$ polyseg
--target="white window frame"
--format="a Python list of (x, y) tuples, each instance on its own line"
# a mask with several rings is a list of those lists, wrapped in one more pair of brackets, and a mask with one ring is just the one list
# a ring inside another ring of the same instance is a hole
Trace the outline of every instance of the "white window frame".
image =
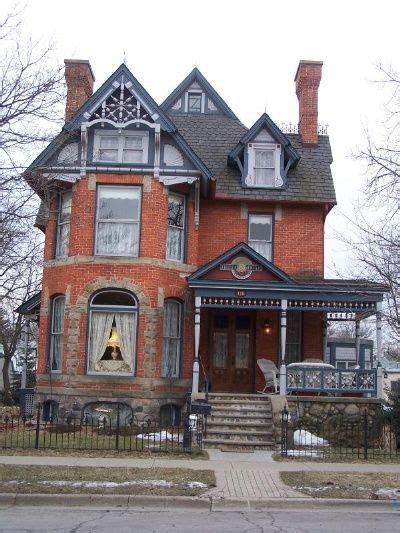
[[(118, 288), (112, 288), (108, 289), (105, 289), (92, 295), (89, 306), (89, 316), (87, 342), (87, 354), (86, 371), (87, 375), (106, 375), (118, 377), (134, 376), (136, 372), (137, 344), (137, 338), (139, 315), (139, 310), (136, 296), (129, 292)], [(132, 361), (132, 372), (114, 372), (96, 371), (91, 368), (91, 359), (92, 341), (91, 337), (92, 317), (95, 312), (104, 312), (108, 311), (115, 314), (119, 312), (124, 313), (128, 312), (136, 315), (135, 329), (132, 333), (133, 348)], [(93, 303), (93, 300), (102, 293), (121, 293), (126, 294), (131, 298), (133, 302), (131, 306), (127, 306), (107, 304), (99, 304)]]
[[(58, 203), (57, 223), (56, 238), (56, 242), (55, 257), (57, 258), (68, 257), (69, 251), (70, 227), (71, 214), (72, 204), (72, 191), (66, 191), (59, 194)], [(69, 226), (68, 235), (68, 239), (67, 246), (65, 254), (60, 253), (61, 233), (61, 229), (65, 226)], [(68, 194), (70, 197), (70, 206), (69, 217), (67, 221), (61, 222), (61, 216), (62, 212), (63, 202)]]
[[(281, 170), (280, 166), (281, 158), (281, 145), (272, 143), (259, 143), (249, 143), (247, 148), (248, 154), (247, 176), (245, 178), (245, 183), (247, 187), (260, 188), (274, 188), (281, 187), (283, 183), (281, 175)], [(255, 174), (255, 155), (257, 150), (269, 150), (274, 152), (275, 171), (274, 176), (274, 184), (254, 184)]]
[[(145, 131), (115, 130), (98, 130), (97, 128), (94, 132), (93, 155), (93, 162), (113, 164), (133, 165), (144, 164), (148, 164), (149, 132)], [(123, 161), (124, 143), (126, 137), (138, 137), (142, 138), (142, 160), (140, 163), (136, 162)], [(100, 142), (102, 137), (118, 137), (118, 152), (117, 161), (100, 160), (99, 156), (100, 148)]]
[[(50, 335), (49, 358), (48, 365), (49, 363), (49, 372), (53, 374), (61, 373), (62, 371), (63, 340), (64, 334), (64, 326), (65, 304), (65, 295), (59, 295), (51, 299), (51, 318)], [(61, 301), (63, 302), (61, 323), (61, 327), (60, 331), (54, 331), (55, 311), (55, 306), (57, 301)], [(59, 362), (59, 368), (53, 369), (54, 352), (55, 346), (54, 339), (59, 336), (61, 339), (60, 345)]]
[[(182, 227), (170, 225), (168, 221), (168, 213), (167, 216), (167, 231), (166, 254), (166, 259), (172, 261), (183, 263), (185, 258), (186, 234), (186, 199), (184, 195), (176, 193), (170, 192), (168, 195), (168, 206), (169, 204), (169, 199), (174, 197), (183, 200), (183, 225)], [(169, 228), (171, 227), (180, 230), (182, 235), (182, 242), (181, 255), (180, 259), (168, 257), (168, 250)]]
[[(185, 94), (185, 102), (184, 111), (187, 113), (195, 115), (202, 114), (204, 114), (205, 110), (205, 93), (200, 90), (192, 89), (194, 90), (188, 90)], [(189, 94), (193, 94), (200, 95), (201, 97), (201, 102), (200, 111), (198, 112), (189, 111)]]
[[(274, 220), (272, 214), (254, 213), (248, 213), (248, 245), (256, 251), (258, 251), (253, 247), (253, 243), (266, 243), (270, 245), (270, 257), (266, 257), (264, 256), (267, 260), (272, 262), (273, 250), (273, 244), (274, 230), (273, 226)], [(271, 231), (271, 241), (263, 240), (250, 239), (250, 231), (251, 219), (254, 217), (269, 219), (270, 223)], [(259, 254), (262, 255), (264, 254)]]
[[(181, 371), (181, 364), (182, 336), (182, 302), (178, 300), (172, 298), (164, 299), (164, 310), (163, 329), (162, 346), (161, 369), (161, 377), (166, 378), (179, 378)], [(164, 352), (164, 346), (165, 341), (170, 341), (173, 340), (177, 341), (177, 367), (173, 375), (165, 375), (163, 371), (164, 367), (164, 362), (166, 355)], [(174, 305), (178, 305), (178, 317), (177, 321), (178, 329), (178, 336), (165, 335), (165, 323), (166, 311), (168, 304)]]
[[(139, 257), (141, 222), (141, 212), (142, 196), (141, 187), (137, 186), (113, 185), (98, 185), (96, 193), (96, 210), (95, 225), (94, 254), (95, 256), (116, 257)], [(138, 228), (137, 235), (138, 233), (137, 254), (113, 254), (102, 252), (98, 252), (98, 225), (101, 223), (124, 223), (137, 224)], [(99, 219), (99, 197), (101, 189), (111, 188), (115, 188), (119, 187), (127, 189), (137, 189), (139, 192), (139, 202), (137, 219)]]

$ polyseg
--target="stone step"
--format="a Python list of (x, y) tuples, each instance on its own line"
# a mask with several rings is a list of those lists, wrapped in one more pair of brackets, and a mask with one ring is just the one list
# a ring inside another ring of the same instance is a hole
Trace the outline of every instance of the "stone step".
[(212, 439), (214, 435), (218, 436), (233, 435), (243, 438), (248, 438), (248, 440), (252, 440), (252, 439), (264, 436), (272, 436), (273, 432), (272, 430), (263, 430), (259, 429), (251, 430), (247, 428), (244, 430), (236, 429), (238, 430), (233, 430), (229, 428), (227, 429), (211, 428), (207, 428), (207, 437), (208, 439), (211, 435)]
[(272, 440), (248, 441), (243, 441), (231, 439), (208, 439), (203, 439), (203, 446), (211, 448), (217, 448), (240, 449), (244, 448), (251, 449), (268, 449), (272, 450), (275, 449), (275, 444)]
[(269, 415), (273, 415), (271, 409), (267, 409), (255, 408), (248, 406), (238, 406), (234, 407), (220, 406), (212, 406), (211, 412), (211, 416), (227, 416), (248, 415), (252, 415), (256, 416), (261, 417)]
[(209, 399), (209, 403), (212, 405), (263, 405), (261, 406), (270, 405), (270, 401), (261, 399), (261, 400), (256, 398), (252, 399), (251, 398), (247, 399), (242, 398), (232, 399), (222, 399)]
[(262, 400), (269, 401), (268, 395), (255, 394), (233, 393), (209, 393), (208, 397), (210, 402), (216, 399), (225, 400), (231, 400), (229, 399), (236, 400)]
[(239, 422), (237, 421), (226, 420), (222, 419), (223, 420), (207, 419), (207, 427), (218, 427), (222, 426), (226, 427), (247, 428), (269, 428), (273, 427), (273, 423), (268, 421), (262, 420), (255, 420), (249, 421), (248, 419), (244, 419)]
[(221, 419), (235, 421), (243, 421), (247, 420), (251, 421), (264, 420), (272, 420), (272, 412), (266, 411), (261, 413), (259, 410), (251, 412), (245, 413), (240, 411), (232, 412), (232, 410), (222, 411), (216, 410), (208, 417), (208, 421), (216, 419)]

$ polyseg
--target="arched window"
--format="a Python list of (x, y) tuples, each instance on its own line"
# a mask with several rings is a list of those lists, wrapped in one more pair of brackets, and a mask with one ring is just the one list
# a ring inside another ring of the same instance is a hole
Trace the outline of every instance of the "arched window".
[(43, 415), (42, 417), (44, 422), (53, 422), (57, 419), (58, 413), (59, 403), (53, 400), (46, 400), (43, 404)]
[(180, 373), (181, 338), (181, 313), (182, 304), (178, 301), (170, 299), (172, 300), (165, 300), (164, 307), (163, 337), (162, 358), (162, 362), (161, 377), (179, 377)]
[(51, 320), (50, 339), (49, 362), (49, 368), (50, 372), (61, 372), (62, 349), (63, 345), (64, 321), (65, 298), (62, 294), (52, 299), (51, 308)]
[(135, 297), (130, 293), (116, 289), (100, 291), (92, 297), (89, 310), (89, 332), (88, 373), (104, 373), (133, 374), (135, 367), (137, 322), (138, 305)]

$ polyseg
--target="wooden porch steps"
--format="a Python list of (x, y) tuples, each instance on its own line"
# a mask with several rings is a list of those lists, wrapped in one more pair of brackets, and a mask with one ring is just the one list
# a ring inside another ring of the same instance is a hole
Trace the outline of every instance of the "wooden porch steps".
[(212, 393), (208, 395), (212, 409), (211, 415), (207, 421), (207, 434), (203, 440), (204, 446), (232, 450), (275, 449), (275, 444), (271, 405), (268, 396), (257, 394)]

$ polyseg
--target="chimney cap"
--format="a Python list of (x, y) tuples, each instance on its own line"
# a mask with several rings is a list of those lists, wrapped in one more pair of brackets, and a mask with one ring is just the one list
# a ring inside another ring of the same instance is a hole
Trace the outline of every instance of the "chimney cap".
[(85, 59), (64, 59), (64, 64), (67, 65), (82, 64), (86, 64), (89, 68), (89, 69), (94, 82), (95, 81), (95, 77), (93, 71), (93, 70), (90, 64), (90, 61)]
[(310, 65), (321, 66), (322, 68), (323, 62), (324, 61), (308, 60), (300, 60), (298, 66), (295, 76), (294, 81), (296, 81), (298, 77), (299, 71), (302, 65)]

